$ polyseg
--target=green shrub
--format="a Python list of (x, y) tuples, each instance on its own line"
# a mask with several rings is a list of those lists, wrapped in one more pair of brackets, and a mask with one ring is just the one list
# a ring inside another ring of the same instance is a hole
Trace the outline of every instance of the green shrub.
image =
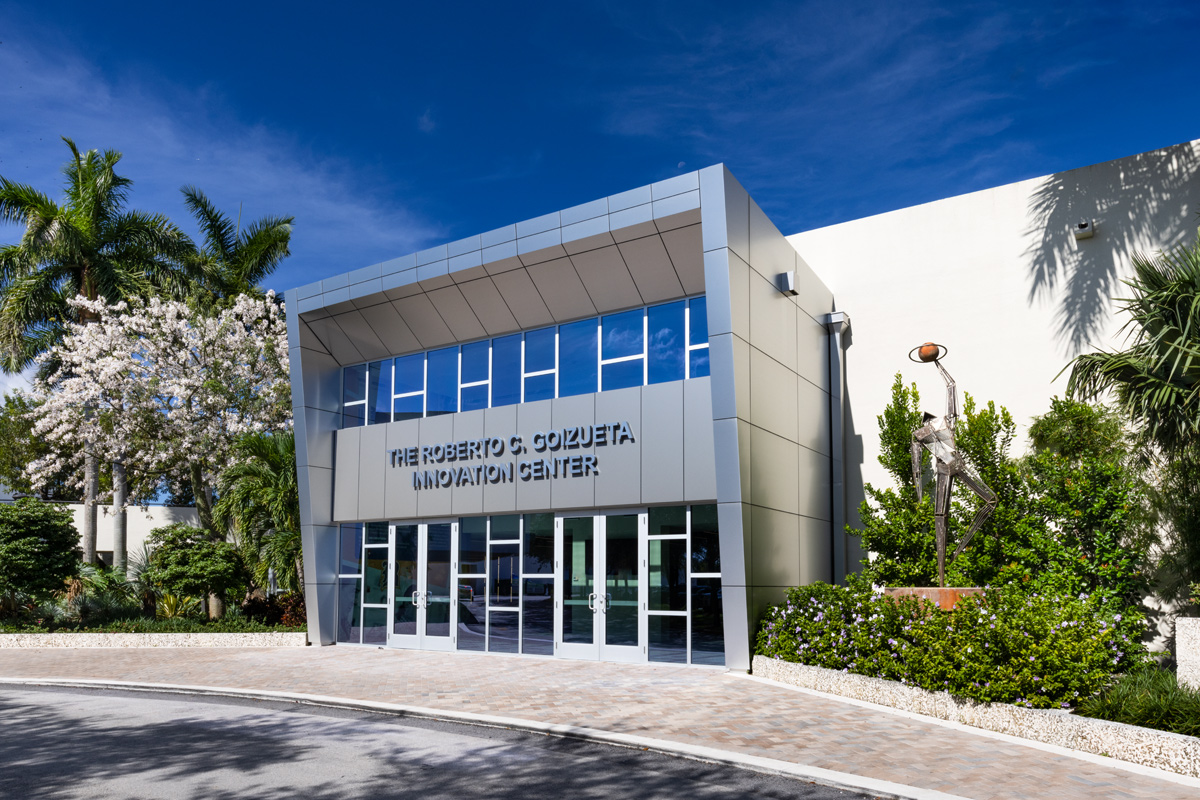
[(62, 624), (50, 622), (43, 625), (0, 625), (0, 633), (88, 632), (139, 633), (228, 633), (286, 631), (296, 632), (306, 630), (305, 626), (268, 625), (242, 617), (228, 617), (220, 620), (206, 621), (199, 619), (178, 618), (157, 620), (145, 618), (112, 622), (101, 625)]
[(19, 597), (37, 600), (48, 598), (52, 592), (63, 589), (65, 581), (77, 574), (81, 552), (78, 546), (79, 536), (74, 527), (71, 513), (60, 506), (43, 503), (31, 498), (21, 498), (12, 503), (0, 504), (0, 611), (11, 614), (16, 612)]
[(846, 587), (818, 583), (790, 590), (784, 602), (768, 610), (759, 629), (756, 654), (890, 680), (984, 702), (1010, 702), (1038, 708), (1070, 706), (1100, 690), (1116, 672), (1142, 665), (1147, 657), (1143, 646), (1120, 625), (1125, 620), (1107, 616), (1095, 597), (1027, 593), (1023, 586), (1011, 585), (987, 589), (984, 597), (965, 597), (952, 612), (913, 597), (892, 599), (876, 593), (865, 580), (853, 576)]
[(202, 529), (182, 524), (174, 524), (153, 530), (149, 539), (151, 552), (146, 574), (149, 581), (168, 593), (181, 596), (198, 597), (211, 594), (224, 597), (226, 593), (242, 585), (245, 579), (245, 570), (236, 549), (228, 542), (214, 540)]
[(1193, 736), (1200, 736), (1200, 692), (1178, 685), (1175, 673), (1169, 670), (1153, 667), (1126, 674), (1120, 681), (1082, 702), (1077, 709), (1079, 713), (1086, 716)]

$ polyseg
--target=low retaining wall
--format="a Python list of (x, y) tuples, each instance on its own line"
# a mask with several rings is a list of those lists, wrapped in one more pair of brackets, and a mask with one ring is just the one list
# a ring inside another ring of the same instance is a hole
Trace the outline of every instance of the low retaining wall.
[(243, 633), (56, 633), (34, 634), (0, 634), (0, 648), (53, 648), (57, 647), (76, 648), (119, 647), (128, 648), (167, 647), (252, 647), (307, 646), (307, 634), (303, 632), (247, 632)]
[(932, 692), (886, 680), (756, 656), (751, 665), (755, 676), (826, 693), (874, 703), (970, 726), (1196, 777), (1200, 777), (1200, 738), (1078, 716), (1066, 711), (1030, 709), (1002, 703), (986, 704), (954, 699), (946, 692)]
[(1200, 691), (1200, 618), (1187, 618), (1181, 617), (1176, 619), (1176, 641), (1177, 679), (1180, 684)]

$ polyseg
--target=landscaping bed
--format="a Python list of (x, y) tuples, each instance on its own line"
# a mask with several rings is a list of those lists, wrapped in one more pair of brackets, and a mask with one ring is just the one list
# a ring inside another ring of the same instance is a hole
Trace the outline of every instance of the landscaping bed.
[(752, 675), (803, 688), (881, 705), (974, 727), (1192, 776), (1200, 778), (1200, 738), (1076, 715), (1064, 710), (1027, 708), (1005, 703), (983, 703), (956, 698), (945, 692), (934, 692), (892, 681), (755, 655), (752, 664)]
[(62, 647), (81, 648), (115, 647), (130, 648), (169, 647), (269, 647), (292, 646), (302, 647), (307, 645), (307, 633), (300, 631), (261, 631), (257, 632), (232, 632), (142, 633), (97, 632), (13, 633), (0, 634), (0, 648), (45, 648)]

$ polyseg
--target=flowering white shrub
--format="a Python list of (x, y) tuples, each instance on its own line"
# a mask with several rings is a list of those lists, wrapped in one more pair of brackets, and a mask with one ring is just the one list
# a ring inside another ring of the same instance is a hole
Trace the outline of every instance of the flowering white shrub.
[(43, 402), (34, 415), (34, 431), (51, 445), (54, 453), (27, 466), (30, 480), (38, 487), (60, 470), (68, 469), (82, 491), (85, 446), (89, 441), (101, 463), (124, 462), (128, 473), (178, 489), (191, 480), (198, 502), (233, 456), (234, 442), (243, 433), (286, 430), (291, 426), (289, 371), (285, 323), (272, 292), (262, 299), (241, 294), (230, 308), (208, 316), (183, 303), (155, 299), (134, 305), (76, 298), (70, 302), (90, 323), (71, 323), (62, 342), (42, 358), (61, 363), (54, 375), (34, 386), (35, 397)]

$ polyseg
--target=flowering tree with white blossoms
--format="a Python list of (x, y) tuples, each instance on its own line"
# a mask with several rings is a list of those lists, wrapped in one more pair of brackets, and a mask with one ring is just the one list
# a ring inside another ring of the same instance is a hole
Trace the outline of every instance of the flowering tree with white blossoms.
[(35, 412), (34, 431), (52, 445), (53, 454), (29, 464), (30, 482), (38, 486), (65, 467), (83, 487), (84, 444), (90, 441), (101, 461), (124, 464), (128, 474), (178, 490), (190, 482), (202, 525), (215, 538), (224, 538), (212, 521), (212, 491), (222, 470), (235, 458), (235, 442), (245, 433), (289, 430), (291, 426), (289, 371), (285, 321), (272, 291), (264, 297), (238, 296), (229, 308), (208, 315), (181, 302), (156, 299), (130, 304), (74, 298), (70, 303), (99, 321), (89, 324), (68, 324), (67, 336), (45, 358), (57, 358), (62, 365), (54, 375), (35, 385), (35, 396), (44, 403)]

